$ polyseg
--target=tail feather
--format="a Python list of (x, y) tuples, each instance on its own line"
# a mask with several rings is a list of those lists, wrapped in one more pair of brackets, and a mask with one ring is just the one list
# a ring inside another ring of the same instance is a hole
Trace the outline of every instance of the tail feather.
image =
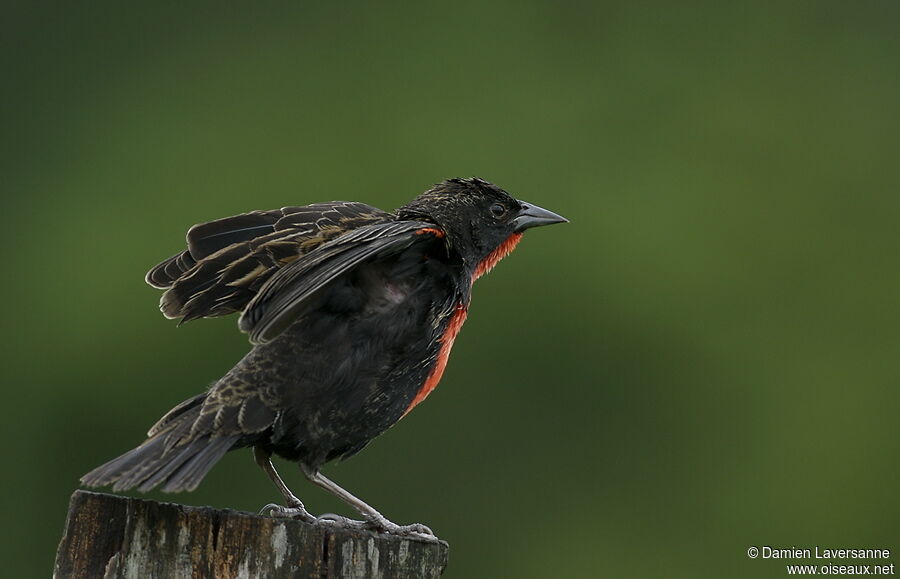
[[(168, 428), (158, 429), (154, 434), (150, 434), (148, 440), (132, 452), (136, 455), (131, 461), (137, 461), (123, 464), (120, 468), (124, 473), (115, 484), (114, 490), (124, 490), (136, 487), (145, 492), (153, 488), (147, 484), (148, 477), (152, 477), (159, 473), (171, 472), (191, 456), (195, 449), (197, 444), (203, 442), (203, 438), (199, 437), (195, 439), (183, 436), (193, 419), (189, 414), (170, 424)], [(144, 446), (148, 447), (141, 452), (137, 452)]]
[[(107, 471), (107, 482), (102, 483), (103, 485), (112, 484), (114, 491), (122, 491), (136, 487), (148, 474), (154, 472), (164, 465), (165, 448), (163, 439), (151, 438), (144, 443), (111, 462), (110, 467)], [(121, 463), (116, 462), (121, 459), (125, 459)]]
[(207, 443), (202, 449), (192, 454), (190, 458), (181, 464), (173, 474), (167, 478), (162, 490), (168, 492), (193, 491), (213, 466), (232, 448), (236, 437), (220, 437), (206, 441)]
[[(159, 459), (143, 465), (140, 469), (135, 469), (119, 480), (115, 485), (127, 488), (137, 488), (142, 492), (148, 492), (164, 481), (196, 452), (195, 447), (202, 444), (205, 440), (201, 439), (163, 452)], [(114, 490), (121, 490), (119, 487)]]
[(191, 427), (199, 411), (198, 407), (195, 411), (188, 411), (162, 428), (155, 429), (147, 440), (139, 446), (100, 466), (83, 476), (80, 482), (89, 487), (111, 486), (117, 492), (136, 488), (143, 493), (162, 485), (165, 492), (192, 491), (220, 458), (238, 442), (240, 435), (215, 436), (207, 432), (192, 432)]

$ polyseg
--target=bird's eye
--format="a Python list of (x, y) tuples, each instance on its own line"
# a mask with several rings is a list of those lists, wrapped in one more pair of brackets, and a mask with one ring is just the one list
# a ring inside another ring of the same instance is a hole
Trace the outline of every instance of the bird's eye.
[(506, 207), (501, 204), (497, 203), (490, 206), (490, 211), (495, 218), (500, 218), (504, 216), (507, 211)]

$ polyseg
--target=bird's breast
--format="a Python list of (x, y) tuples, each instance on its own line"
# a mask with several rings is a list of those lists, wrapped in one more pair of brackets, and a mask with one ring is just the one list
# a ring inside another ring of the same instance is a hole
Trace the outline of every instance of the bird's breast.
[(403, 416), (409, 413), (412, 409), (426, 398), (437, 386), (441, 379), (447, 364), (454, 341), (467, 317), (467, 307), (460, 302), (452, 314), (445, 330), (438, 340), (440, 345), (435, 363), (431, 371), (409, 405), (404, 412)]

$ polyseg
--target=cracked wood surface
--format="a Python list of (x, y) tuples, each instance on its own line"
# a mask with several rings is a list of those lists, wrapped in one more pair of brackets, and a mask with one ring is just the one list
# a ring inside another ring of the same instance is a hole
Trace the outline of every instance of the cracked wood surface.
[(370, 578), (439, 577), (448, 562), (448, 546), (444, 541), (437, 543), (291, 520), (277, 519), (237, 511), (179, 505), (79, 490), (72, 495), (64, 533), (58, 549), (54, 571), (54, 578), (146, 579), (182, 577), (199, 578)]

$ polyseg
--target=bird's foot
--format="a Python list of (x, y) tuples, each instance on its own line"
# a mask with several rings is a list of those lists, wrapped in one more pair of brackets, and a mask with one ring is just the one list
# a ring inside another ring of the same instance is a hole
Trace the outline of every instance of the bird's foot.
[(264, 515), (269, 515), (275, 518), (288, 518), (297, 519), (309, 523), (317, 522), (317, 518), (306, 510), (303, 504), (298, 502), (297, 504), (293, 504), (286, 506), (279, 505), (274, 503), (267, 504), (260, 510), (259, 514)]
[(350, 519), (350, 518), (335, 514), (327, 513), (316, 518), (320, 522), (348, 528), (363, 529), (371, 528), (370, 523), (367, 521)]
[(369, 518), (366, 523), (368, 527), (389, 534), (408, 537), (436, 542), (439, 540), (433, 531), (427, 526), (423, 524), (417, 523), (406, 525), (398, 525), (392, 522), (380, 515)]
[(377, 514), (364, 520), (356, 520), (336, 514), (324, 514), (318, 517), (314, 516), (306, 510), (303, 504), (299, 502), (284, 506), (273, 503), (268, 504), (261, 509), (260, 514), (267, 515), (277, 518), (293, 518), (309, 523), (324, 523), (346, 528), (374, 530), (384, 533), (430, 541), (438, 541), (438, 538), (430, 528), (425, 525), (417, 523), (408, 525), (398, 525), (390, 521), (381, 515)]

